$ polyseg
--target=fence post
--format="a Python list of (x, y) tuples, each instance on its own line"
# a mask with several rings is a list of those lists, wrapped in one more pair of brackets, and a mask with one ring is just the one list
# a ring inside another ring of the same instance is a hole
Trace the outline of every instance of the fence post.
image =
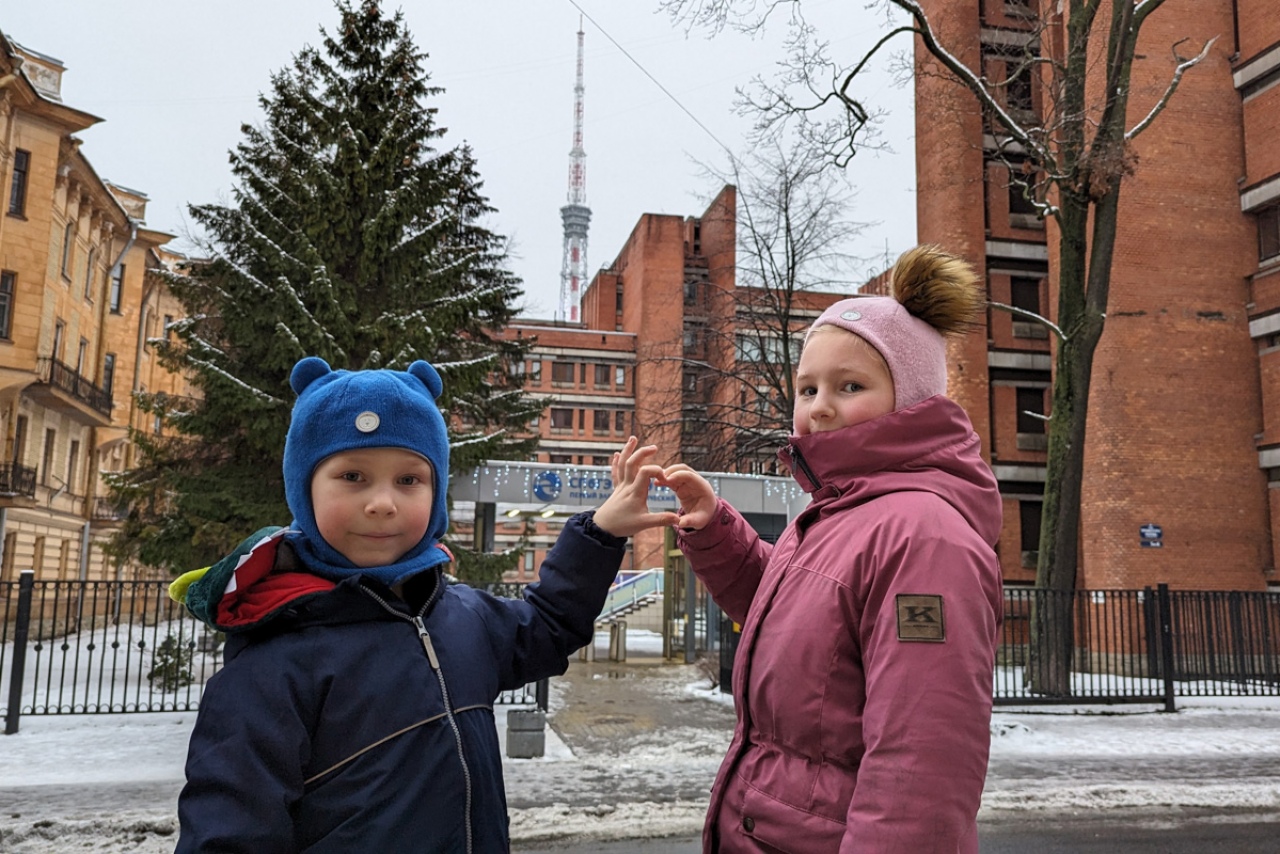
[(26, 650), (29, 632), (34, 582), (34, 570), (25, 570), (20, 573), (19, 584), (19, 593), (10, 676), (10, 688), (5, 723), (5, 735), (18, 733), (25, 666)]
[(535, 699), (536, 707), (544, 712), (548, 710), (549, 694), (549, 679), (544, 677), (535, 683)]
[(1172, 629), (1172, 610), (1170, 592), (1167, 584), (1161, 583), (1157, 588), (1159, 608), (1162, 668), (1163, 674), (1165, 702), (1163, 712), (1176, 712), (1174, 685), (1174, 659)]

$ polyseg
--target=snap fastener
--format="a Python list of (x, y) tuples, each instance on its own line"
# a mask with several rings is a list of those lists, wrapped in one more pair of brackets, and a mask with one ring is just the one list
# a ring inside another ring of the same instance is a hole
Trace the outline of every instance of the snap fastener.
[(852, 310), (847, 310), (849, 311), (842, 312), (840, 316), (842, 320), (855, 321), (861, 319), (862, 316), (860, 312)]
[(753, 831), (754, 827), (754, 819), (749, 816), (742, 818), (742, 826), (745, 831), (749, 833)]
[(355, 423), (356, 429), (363, 433), (370, 433), (376, 430), (380, 423), (380, 419), (378, 415), (371, 411), (365, 411), (356, 416)]

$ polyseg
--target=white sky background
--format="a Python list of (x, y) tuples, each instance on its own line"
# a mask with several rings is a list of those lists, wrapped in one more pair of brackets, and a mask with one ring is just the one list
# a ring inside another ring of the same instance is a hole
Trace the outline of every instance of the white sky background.
[[(82, 133), (84, 152), (103, 178), (149, 195), (147, 226), (179, 235), (174, 247), (187, 250), (187, 203), (228, 202), (231, 182), (226, 153), (241, 139), (240, 125), (260, 122), (257, 98), (304, 44), (319, 45), (319, 26), (332, 30), (338, 18), (331, 0), (224, 0), (218, 3), (176, 3), (166, 0), (105, 3), (100, 0), (0, 0), (0, 31), (26, 47), (64, 62), (63, 102), (106, 120)], [(559, 213), (567, 195), (578, 11), (568, 0), (416, 0), (400, 4), (434, 82), (447, 90), (435, 103), (449, 143), (470, 142), (496, 216), (490, 226), (515, 240), (511, 268), (524, 280), (528, 316), (551, 317), (558, 305), (563, 233)], [(721, 147), (593, 25), (586, 21), (584, 146), (587, 153), (587, 201), (593, 212), (589, 256), (591, 274), (613, 260), (642, 212), (697, 215), (718, 188), (703, 177), (696, 161), (725, 165)], [(737, 33), (687, 32), (657, 9), (657, 0), (577, 0), (583, 9), (736, 155), (744, 154), (749, 121), (733, 113), (734, 89), (757, 75), (771, 75), (781, 54), (782, 27), (755, 41)], [(884, 70), (858, 88), (868, 102), (893, 109), (883, 132), (896, 153), (865, 152), (845, 172), (860, 194), (850, 219), (874, 222), (848, 251), (869, 261), (848, 277), (858, 283), (915, 242), (913, 125), (910, 87), (896, 86)], [(882, 33), (881, 19), (860, 0), (816, 0), (803, 4), (810, 19), (823, 23), (823, 36), (848, 57)]]

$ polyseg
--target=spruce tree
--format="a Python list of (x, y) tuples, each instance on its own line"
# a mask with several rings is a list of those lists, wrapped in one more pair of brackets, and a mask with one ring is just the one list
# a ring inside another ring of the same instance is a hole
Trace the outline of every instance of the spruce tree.
[(522, 394), (521, 364), (529, 344), (499, 340), (496, 333), (515, 315), (519, 281), (505, 267), (505, 240), (482, 224), (492, 211), (466, 144), (445, 148), (432, 99), (438, 96), (400, 13), (387, 17), (376, 0), (339, 1), (340, 24), (332, 35), (321, 29), (323, 50), (305, 46), (260, 99), (265, 118), (259, 126), (242, 126), (243, 139), (230, 154), (234, 204), (191, 206), (190, 213), (207, 234), (203, 261), (163, 278), (188, 311), (164, 339), (152, 342), (165, 366), (189, 377), (197, 392), (195, 401), (143, 395), (141, 403), (170, 427), (163, 436), (135, 433), (137, 466), (109, 481), (115, 497), (129, 512), (112, 551), (178, 572), (209, 564), (262, 524), (288, 524), (280, 468), (293, 394), (287, 382), (291, 366), (303, 356), (319, 355), (337, 369), (404, 368), (420, 357), (434, 363), (446, 383), (440, 406), (451, 426), (454, 469), (492, 458), (526, 458), (532, 443), (512, 439), (542, 407)]

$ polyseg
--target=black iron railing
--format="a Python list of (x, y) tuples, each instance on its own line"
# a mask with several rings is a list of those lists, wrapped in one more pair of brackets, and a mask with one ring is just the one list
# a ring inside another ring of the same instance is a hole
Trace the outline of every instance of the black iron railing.
[(76, 370), (56, 359), (48, 357), (38, 359), (38, 372), (42, 381), (60, 390), (105, 415), (110, 415), (113, 404), (111, 395), (84, 377)]
[(1007, 588), (1004, 593), (1005, 612), (996, 670), (995, 701), (1002, 705), (1159, 702), (1172, 712), (1177, 696), (1280, 695), (1280, 593), (1229, 591), (1172, 591), (1162, 585), (1141, 590), (1093, 590), (1062, 592), (1033, 588)]
[(23, 495), (34, 498), (36, 485), (36, 470), (16, 463), (12, 462), (0, 464), (0, 495)]
[[(37, 581), (31, 572), (23, 572), (17, 581), (0, 581), (0, 701), (7, 733), (17, 732), (21, 715), (87, 714), (184, 711), (197, 709), (205, 681), (222, 667), (222, 635), (207, 628), (167, 595), (167, 581)], [(505, 705), (526, 705), (546, 709), (548, 697), (547, 680), (502, 693), (496, 702)]]

